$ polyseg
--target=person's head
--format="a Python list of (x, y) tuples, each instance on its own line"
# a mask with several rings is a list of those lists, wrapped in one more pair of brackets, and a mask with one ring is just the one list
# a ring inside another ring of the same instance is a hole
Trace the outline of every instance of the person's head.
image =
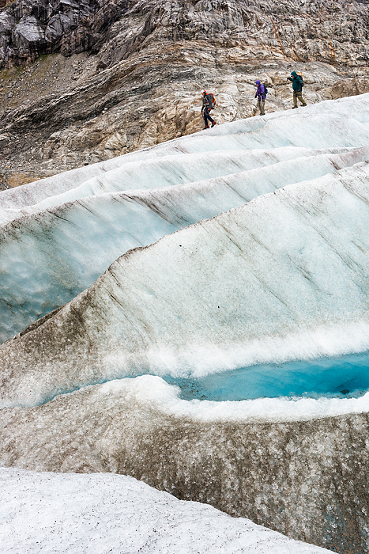
[(291, 74), (291, 75), (293, 78), (297, 77), (297, 75), (296, 71), (292, 71)]
[(202, 90), (202, 95), (205, 96), (207, 94), (205, 89)]
[(254, 83), (258, 86), (260, 85), (260, 80), (258, 80)]

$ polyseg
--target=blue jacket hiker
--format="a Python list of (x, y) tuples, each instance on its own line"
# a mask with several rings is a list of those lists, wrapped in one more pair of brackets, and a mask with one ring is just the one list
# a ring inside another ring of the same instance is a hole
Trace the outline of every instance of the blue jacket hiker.
[(265, 86), (259, 81), (261, 80), (258, 80), (254, 83), (257, 85), (257, 89), (255, 94), (255, 98), (257, 98), (257, 106), (260, 111), (260, 115), (265, 115), (265, 103), (266, 93)]

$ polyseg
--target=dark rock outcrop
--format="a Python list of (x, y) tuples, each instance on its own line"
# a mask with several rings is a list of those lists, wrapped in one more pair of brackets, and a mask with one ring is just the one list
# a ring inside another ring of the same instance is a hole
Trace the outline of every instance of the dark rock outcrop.
[[(99, 9), (98, 0), (83, 0), (78, 2), (74, 0), (18, 0), (6, 7), (0, 15), (0, 64), (6, 67), (23, 64), (34, 60), (41, 55), (61, 50), (64, 38), (75, 34), (77, 29), (86, 25), (86, 21)], [(89, 49), (91, 40), (88, 33), (79, 32), (79, 41), (74, 35), (74, 52), (81, 51)]]

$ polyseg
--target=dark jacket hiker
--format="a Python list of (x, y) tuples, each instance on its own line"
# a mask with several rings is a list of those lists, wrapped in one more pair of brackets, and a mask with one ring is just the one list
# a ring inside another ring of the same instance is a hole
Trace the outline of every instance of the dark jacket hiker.
[(204, 117), (205, 129), (209, 128), (209, 120), (212, 124), (212, 128), (216, 123), (216, 121), (210, 116), (210, 112), (213, 106), (212, 99), (212, 95), (207, 93), (206, 90), (202, 90), (203, 98), (203, 102), (201, 111)]
[(294, 104), (293, 109), (298, 107), (297, 103), (297, 99), (300, 99), (299, 100), (302, 105), (302, 106), (306, 106), (306, 102), (302, 96), (302, 90), (304, 83), (302, 77), (296, 73), (296, 71), (291, 72), (291, 77), (287, 77), (288, 80), (292, 82), (293, 94), (293, 102)]

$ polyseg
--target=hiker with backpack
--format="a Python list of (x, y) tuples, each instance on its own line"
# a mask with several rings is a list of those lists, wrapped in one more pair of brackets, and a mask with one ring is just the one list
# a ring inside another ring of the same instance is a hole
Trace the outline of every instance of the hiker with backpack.
[(302, 95), (302, 88), (304, 85), (303, 78), (294, 71), (292, 71), (291, 76), (286, 78), (292, 82), (293, 94), (293, 101), (294, 105), (292, 109), (298, 108), (297, 101), (298, 99), (303, 107), (307, 105)]
[(257, 107), (260, 111), (260, 115), (263, 116), (265, 115), (265, 102), (267, 91), (267, 89), (265, 85), (260, 82), (258, 79), (255, 83), (257, 87), (256, 93), (255, 94), (255, 98), (257, 98)]
[(212, 125), (211, 125), (213, 128), (216, 123), (216, 122), (210, 115), (210, 111), (214, 108), (216, 103), (214, 97), (212, 93), (207, 93), (205, 89), (202, 92), (203, 98), (203, 102), (201, 112), (203, 116), (205, 124), (204, 130), (205, 129), (209, 128), (209, 121), (210, 121)]

